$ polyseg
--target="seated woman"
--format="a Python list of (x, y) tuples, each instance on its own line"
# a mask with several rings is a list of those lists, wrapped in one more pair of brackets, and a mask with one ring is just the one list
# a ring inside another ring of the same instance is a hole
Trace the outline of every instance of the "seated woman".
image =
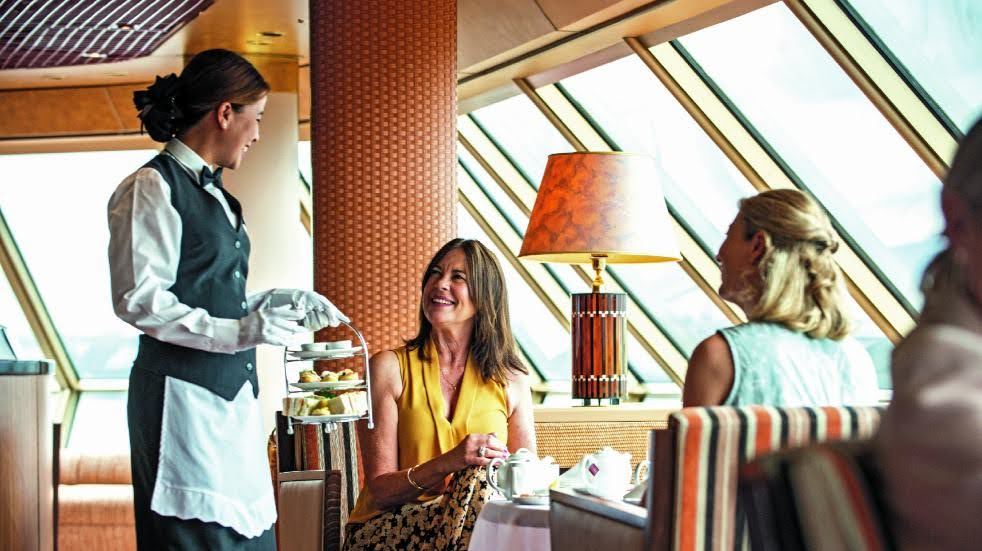
[(749, 322), (720, 330), (697, 345), (690, 359), (683, 391), (683, 406), (736, 405), (758, 404), (788, 406), (832, 405), (875, 405), (878, 389), (874, 367), (866, 350), (849, 336), (849, 319), (845, 311), (841, 272), (832, 256), (838, 246), (828, 217), (814, 201), (799, 190), (771, 190), (740, 201), (739, 210), (717, 255), (722, 273), (720, 296), (742, 308)]
[(375, 430), (359, 429), (359, 440), (365, 467), (365, 485), (346, 528), (345, 549), (466, 549), (479, 510), (491, 494), (484, 469), (494, 457), (507, 457), (509, 449), (534, 448), (535, 443), (528, 372), (518, 358), (511, 332), (503, 272), (493, 254), (477, 240), (453, 239), (438, 251), (423, 273), (418, 334), (399, 349), (377, 353), (371, 360)]
[(892, 366), (894, 388), (892, 401), (883, 417), (876, 444), (899, 550), (944, 549), (979, 549), (982, 544), (982, 393), (982, 119), (965, 136), (950, 167), (941, 196), (948, 246), (928, 267), (922, 283), (925, 301), (919, 324), (894, 351)]

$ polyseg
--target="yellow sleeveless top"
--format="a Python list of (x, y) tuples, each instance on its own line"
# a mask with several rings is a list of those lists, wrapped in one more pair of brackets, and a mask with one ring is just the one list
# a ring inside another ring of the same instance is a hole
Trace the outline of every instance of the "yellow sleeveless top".
[[(426, 349), (427, 362), (419, 359), (417, 350), (407, 350), (405, 346), (393, 351), (399, 360), (403, 390), (397, 400), (398, 420), (398, 470), (405, 470), (449, 451), (470, 433), (495, 433), (499, 441), (508, 442), (508, 410), (506, 389), (496, 382), (483, 380), (471, 355), (468, 359), (460, 385), (456, 406), (449, 421), (444, 415), (445, 403), (441, 388), (441, 374), (438, 356), (432, 342), (427, 342)], [(366, 484), (362, 489), (355, 508), (348, 519), (352, 523), (364, 523), (382, 512), (377, 507)], [(423, 494), (418, 498), (421, 503), (440, 496)]]

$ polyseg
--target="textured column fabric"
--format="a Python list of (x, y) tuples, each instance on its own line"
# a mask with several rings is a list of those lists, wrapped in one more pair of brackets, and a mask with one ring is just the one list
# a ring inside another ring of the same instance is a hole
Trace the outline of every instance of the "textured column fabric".
[[(364, 334), (372, 352), (400, 346), (403, 338), (415, 335), (421, 273), (431, 255), (455, 234), (456, 0), (375, 0), (368, 2), (310, 0), (312, 113), (313, 217), (315, 289), (331, 298)], [(317, 339), (350, 338), (335, 330), (320, 333)]]

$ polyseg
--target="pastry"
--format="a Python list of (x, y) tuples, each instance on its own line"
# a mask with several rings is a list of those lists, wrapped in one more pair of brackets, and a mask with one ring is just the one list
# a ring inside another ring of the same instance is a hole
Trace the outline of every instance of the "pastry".
[(320, 380), (323, 382), (335, 382), (339, 380), (339, 374), (331, 371), (323, 371), (320, 376)]
[(299, 372), (299, 383), (308, 383), (321, 382), (321, 378), (312, 370), (307, 370)]
[(345, 393), (329, 400), (329, 407), (332, 414), (364, 414), (367, 410), (367, 393), (363, 391)]
[(357, 373), (350, 369), (346, 369), (338, 373), (338, 380), (345, 381), (358, 380), (359, 378)]
[(329, 415), (333, 412), (327, 407), (320, 407), (310, 411), (309, 416), (318, 416)]

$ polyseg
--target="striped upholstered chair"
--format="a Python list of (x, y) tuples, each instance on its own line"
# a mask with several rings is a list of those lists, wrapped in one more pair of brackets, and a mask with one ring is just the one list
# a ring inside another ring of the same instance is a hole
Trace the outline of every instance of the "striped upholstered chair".
[(752, 550), (757, 551), (839, 551), (884, 551), (895, 548), (886, 520), (878, 474), (869, 440), (820, 444), (764, 455), (742, 466), (739, 479), (739, 501), (748, 518)]
[(731, 407), (685, 408), (671, 415), (668, 429), (652, 431), (653, 473), (649, 488), (649, 525), (648, 546), (650, 550), (688, 551), (749, 549), (749, 533), (744, 512), (737, 502), (738, 467), (758, 456), (783, 449), (804, 446), (814, 442), (862, 439), (870, 437), (878, 427), (882, 409), (846, 407), (784, 408), (750, 406), (737, 408)]

